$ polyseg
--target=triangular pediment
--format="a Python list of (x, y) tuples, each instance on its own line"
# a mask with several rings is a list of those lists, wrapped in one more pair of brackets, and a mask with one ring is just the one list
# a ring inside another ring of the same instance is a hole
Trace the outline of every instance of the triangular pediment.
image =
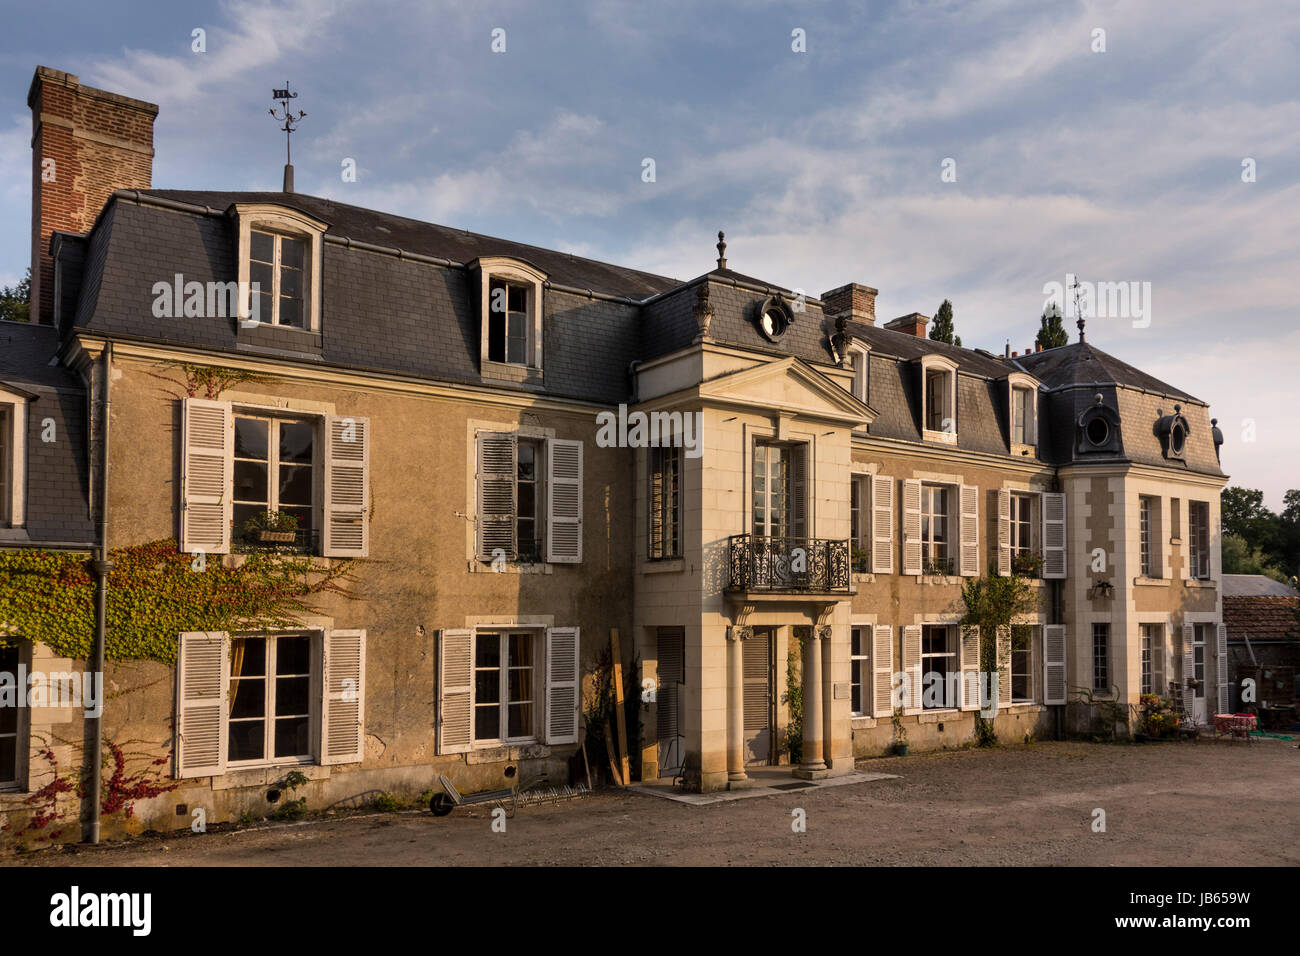
[(699, 389), (700, 397), (708, 403), (750, 408), (768, 412), (779, 411), (804, 417), (821, 419), (855, 427), (870, 423), (877, 413), (835, 382), (820, 373), (813, 367), (794, 356), (718, 376), (702, 384)]

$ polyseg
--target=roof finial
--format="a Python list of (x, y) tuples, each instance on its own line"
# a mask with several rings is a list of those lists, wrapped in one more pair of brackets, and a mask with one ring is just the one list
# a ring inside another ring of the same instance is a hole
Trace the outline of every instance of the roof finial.
[(1076, 324), (1079, 330), (1079, 343), (1085, 343), (1085, 321), (1081, 315), (1078, 319)]
[(724, 240), (724, 233), (721, 229), (718, 233), (718, 239), (717, 248), (718, 250), (717, 269), (723, 269), (727, 268), (727, 263), (725, 257), (726, 244)]

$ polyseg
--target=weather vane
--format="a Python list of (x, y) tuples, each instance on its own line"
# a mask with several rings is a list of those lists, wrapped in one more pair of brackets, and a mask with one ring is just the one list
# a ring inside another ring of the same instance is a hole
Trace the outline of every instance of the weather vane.
[(1074, 294), (1075, 310), (1077, 318), (1076, 324), (1079, 331), (1079, 343), (1085, 342), (1085, 322), (1080, 300), (1081, 296), (1080, 291), (1082, 287), (1076, 274), (1072, 287)]
[(273, 100), (280, 101), (280, 111), (273, 107), (267, 111), (273, 118), (282, 123), (281, 129), (286, 132), (286, 162), (284, 174), (284, 192), (293, 192), (293, 169), (291, 161), (290, 136), (295, 130), (295, 125), (307, 115), (303, 110), (295, 114), (290, 108), (290, 100), (297, 98), (298, 94), (290, 91), (288, 80), (282, 89), (273, 89)]

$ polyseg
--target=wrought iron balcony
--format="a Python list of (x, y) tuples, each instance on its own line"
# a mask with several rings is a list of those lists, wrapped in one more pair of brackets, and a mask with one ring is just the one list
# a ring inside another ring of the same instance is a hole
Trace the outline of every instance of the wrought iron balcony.
[(729, 537), (729, 590), (795, 593), (852, 593), (850, 570), (850, 549), (848, 540), (762, 536), (743, 534)]

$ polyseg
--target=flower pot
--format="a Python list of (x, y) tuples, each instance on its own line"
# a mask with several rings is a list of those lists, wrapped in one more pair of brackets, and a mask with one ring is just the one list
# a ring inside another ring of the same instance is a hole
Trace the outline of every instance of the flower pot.
[(260, 530), (257, 533), (258, 541), (262, 543), (293, 543), (295, 536), (295, 532), (291, 531), (282, 531)]

